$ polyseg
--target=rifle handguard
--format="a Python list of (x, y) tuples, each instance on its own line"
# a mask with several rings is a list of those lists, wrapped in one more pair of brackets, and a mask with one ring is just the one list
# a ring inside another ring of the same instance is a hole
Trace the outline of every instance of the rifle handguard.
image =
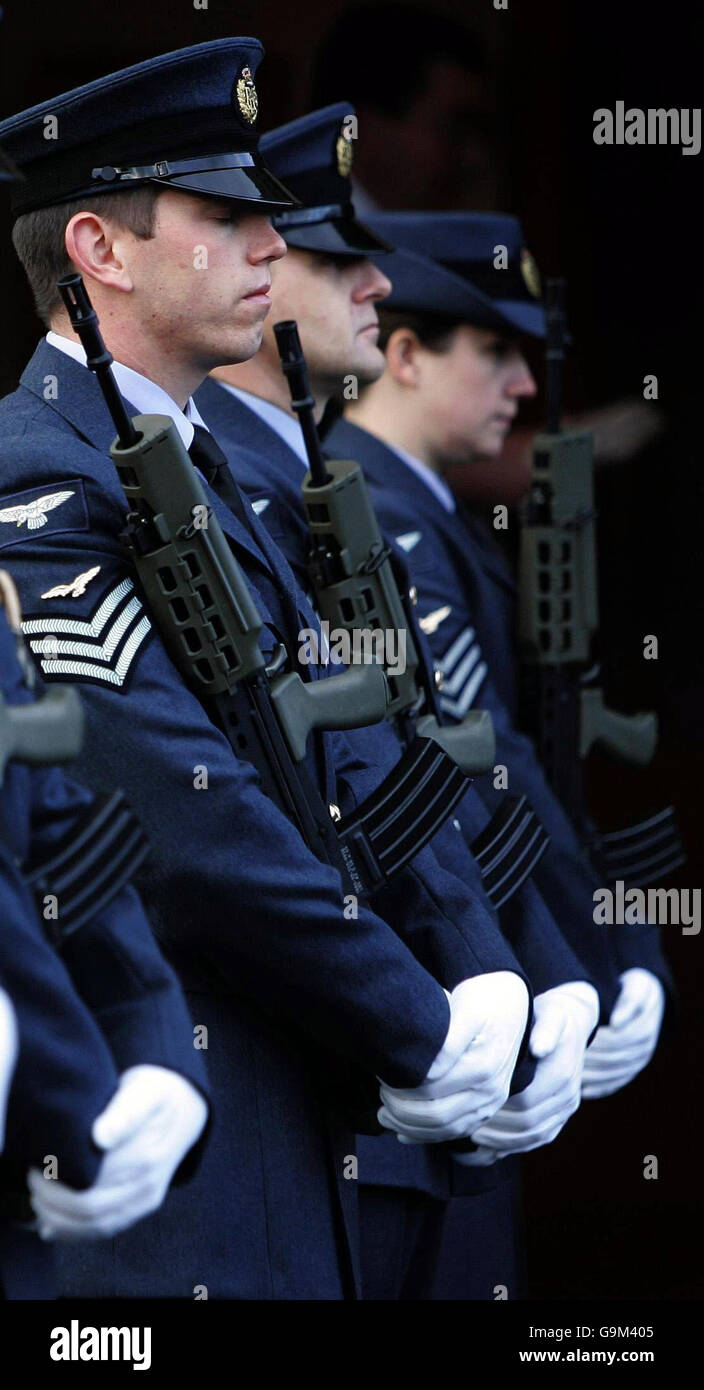
[(592, 640), (598, 626), (598, 608), (595, 547), (592, 438), (588, 431), (571, 430), (558, 434), (540, 434), (534, 442), (532, 492), (522, 511), (519, 560), (519, 596), (518, 639), (524, 661), (546, 664), (589, 663)]
[(387, 550), (384, 545), (362, 470), (353, 460), (325, 459), (329, 480), (324, 486), (315, 485), (309, 471), (303, 481), (303, 499), (314, 546), (329, 547), (334, 556), (335, 577), (316, 575), (316, 558), (311, 564), (317, 606), (322, 618), (330, 623), (331, 628), (343, 628), (352, 633), (358, 630), (405, 632), (405, 665), (402, 671), (386, 672), (391, 687), (387, 716), (392, 717), (414, 704), (418, 698), (417, 678), (418, 656), (405, 616)]

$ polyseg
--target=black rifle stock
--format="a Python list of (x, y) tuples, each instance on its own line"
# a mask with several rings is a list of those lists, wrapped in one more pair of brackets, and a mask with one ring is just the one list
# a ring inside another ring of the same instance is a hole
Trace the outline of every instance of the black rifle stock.
[[(589, 836), (583, 781), (583, 761), (592, 747), (598, 745), (615, 757), (642, 767), (652, 760), (657, 740), (657, 721), (654, 713), (623, 714), (606, 707), (598, 681), (599, 667), (593, 656), (599, 628), (592, 437), (588, 430), (561, 428), (562, 382), (565, 347), (564, 280), (547, 281), (547, 430), (536, 437), (533, 451), (531, 492), (522, 510), (520, 536), (518, 638), (521, 666), (522, 722), (533, 738), (553, 789), (585, 836)], [(643, 823), (644, 839), (637, 841), (638, 827), (631, 832), (630, 850), (621, 839), (620, 849), (626, 852), (622, 870), (631, 876), (641, 863), (648, 872), (643, 856), (658, 860), (655, 875), (675, 867), (663, 817), (654, 828), (650, 821)], [(596, 842), (609, 859), (608, 834)], [(619, 876), (615, 857), (610, 867)]]

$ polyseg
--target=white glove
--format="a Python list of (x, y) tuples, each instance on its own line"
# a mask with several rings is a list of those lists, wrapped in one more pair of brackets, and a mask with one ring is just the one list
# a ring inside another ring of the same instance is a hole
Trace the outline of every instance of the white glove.
[(10, 999), (6, 992), (0, 988), (0, 1153), (4, 1144), (6, 1114), (7, 1106), (18, 1050), (18, 1042), (16, 1016)]
[(455, 1159), (466, 1166), (481, 1166), (510, 1154), (528, 1151), (553, 1141), (579, 1106), (582, 1071), (588, 1039), (599, 1019), (599, 1000), (597, 991), (584, 980), (552, 988), (534, 999), (535, 1020), (530, 1037), (530, 1052), (538, 1061), (534, 1078), (523, 1091), (511, 1097), (492, 1119), (473, 1132), (471, 1138), (480, 1146), (476, 1153), (454, 1155)]
[(598, 1098), (615, 1092), (632, 1080), (649, 1062), (656, 1047), (664, 1011), (665, 997), (662, 984), (650, 971), (635, 967), (620, 974), (621, 990), (608, 1024), (599, 1028), (586, 1054), (583, 1075), (582, 1092), (583, 1098)]
[(138, 1065), (123, 1072), (115, 1095), (93, 1124), (92, 1135), (96, 1144), (107, 1152), (92, 1187), (81, 1192), (45, 1177), (36, 1169), (29, 1170), (28, 1181), (32, 1206), (39, 1221), (38, 1232), (43, 1239), (70, 1240), (110, 1237), (158, 1208), (181, 1161), (202, 1132), (207, 1116), (207, 1105), (201, 1094), (182, 1075), (159, 1066)]
[(381, 1082), (380, 1093), (383, 1104), (377, 1116), (383, 1127), (394, 1130), (402, 1142), (435, 1143), (466, 1137), (505, 1102), (527, 1020), (529, 997), (525, 983), (512, 971), (499, 971), (464, 980), (448, 996), (452, 1016), (446, 1039), (423, 1084), (413, 1088), (392, 1088)]

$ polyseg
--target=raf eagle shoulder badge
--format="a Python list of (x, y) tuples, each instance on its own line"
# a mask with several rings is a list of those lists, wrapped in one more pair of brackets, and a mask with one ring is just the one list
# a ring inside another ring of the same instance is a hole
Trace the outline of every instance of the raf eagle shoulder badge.
[(258, 110), (258, 98), (250, 67), (244, 66), (236, 84), (236, 96), (239, 110), (244, 120), (249, 124), (253, 124), (257, 118)]
[(33, 531), (44, 527), (47, 523), (48, 518), (47, 514), (55, 508), (61, 505), (75, 494), (71, 491), (65, 490), (45, 495), (33, 499), (27, 504), (22, 504), (0, 510), (0, 523), (15, 522), (18, 528), (26, 524), (29, 531)]

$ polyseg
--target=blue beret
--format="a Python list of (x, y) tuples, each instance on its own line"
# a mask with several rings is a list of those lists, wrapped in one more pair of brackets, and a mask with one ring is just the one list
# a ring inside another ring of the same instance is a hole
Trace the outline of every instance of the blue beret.
[(264, 212), (296, 205), (286, 189), (269, 173), (257, 151), (257, 96), (253, 78), (264, 51), (259, 41), (251, 38), (226, 38), (171, 52), (111, 74), (0, 122), (0, 140), (25, 177), (11, 197), (15, 214), (97, 193), (127, 190), (148, 182), (175, 187), (201, 195), (240, 200)]
[(371, 229), (397, 246), (394, 254), (383, 258), (383, 269), (393, 283), (392, 293), (385, 301), (385, 307), (447, 314), (481, 326), (517, 330), (539, 337), (545, 337), (545, 319), (539, 274), (534, 259), (525, 246), (521, 225), (515, 217), (490, 213), (448, 212), (404, 212), (376, 214), (368, 219)]
[(261, 140), (261, 151), (271, 169), (284, 182), (301, 204), (300, 208), (275, 215), (275, 225), (289, 245), (315, 251), (352, 256), (364, 256), (389, 249), (387, 242), (355, 218), (350, 180), (356, 124), (355, 110), (349, 103), (339, 102), (313, 112), (266, 133)]

